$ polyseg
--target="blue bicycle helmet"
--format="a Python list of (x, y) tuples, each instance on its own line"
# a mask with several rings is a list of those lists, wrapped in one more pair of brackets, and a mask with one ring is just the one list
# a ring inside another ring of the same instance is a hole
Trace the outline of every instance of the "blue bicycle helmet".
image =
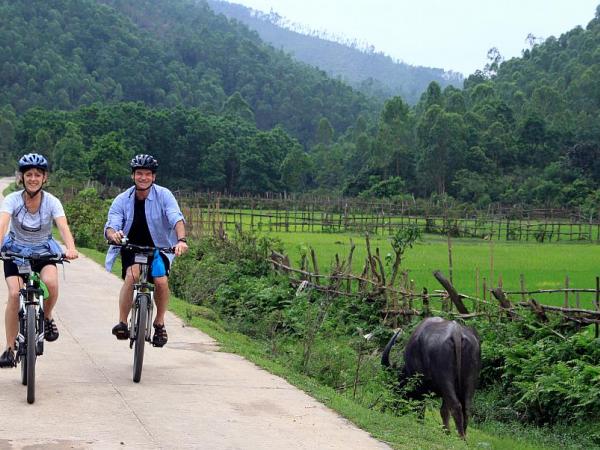
[(19, 159), (18, 164), (18, 170), (23, 173), (32, 168), (37, 168), (44, 171), (48, 171), (48, 163), (47, 159), (43, 156), (39, 154), (35, 153), (29, 153), (24, 155)]
[(147, 154), (138, 154), (131, 159), (130, 166), (133, 173), (137, 169), (146, 169), (151, 170), (154, 174), (158, 167), (158, 163), (156, 159), (152, 156)]

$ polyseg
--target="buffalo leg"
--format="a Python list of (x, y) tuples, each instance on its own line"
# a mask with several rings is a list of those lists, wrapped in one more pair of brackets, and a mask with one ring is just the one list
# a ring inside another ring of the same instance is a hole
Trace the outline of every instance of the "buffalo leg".
[(419, 406), (417, 408), (417, 414), (418, 420), (422, 423), (424, 423), (425, 418), (426, 406), (425, 401), (421, 401), (419, 404)]
[(440, 413), (443, 423), (444, 430), (448, 433), (450, 432), (449, 427), (450, 409), (448, 405), (448, 402), (444, 399), (443, 398)]
[(464, 415), (463, 408), (461, 404), (456, 395), (452, 394), (448, 396), (444, 396), (443, 401), (441, 413), (442, 415), (442, 419), (445, 420), (444, 426), (448, 429), (449, 423), (448, 416), (448, 412), (452, 413), (456, 427), (458, 433), (461, 438), (465, 438)]
[(460, 437), (464, 439), (465, 438), (464, 415), (462, 405), (456, 398), (455, 400), (450, 408), (453, 417), (456, 425), (457, 431)]

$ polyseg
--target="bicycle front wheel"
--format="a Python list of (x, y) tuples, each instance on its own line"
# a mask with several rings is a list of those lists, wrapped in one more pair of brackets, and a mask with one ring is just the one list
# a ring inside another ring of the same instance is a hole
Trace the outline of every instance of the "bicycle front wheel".
[(137, 318), (134, 324), (135, 328), (134, 356), (133, 373), (133, 381), (137, 383), (140, 381), (141, 377), (144, 355), (145, 340), (150, 298), (147, 294), (139, 294), (136, 300), (137, 304)]
[(27, 384), (27, 358), (23, 355), (20, 360), (21, 370), (21, 379), (22, 385), (26, 386)]
[(25, 369), (27, 381), (27, 403), (32, 404), (35, 400), (35, 375), (36, 353), (36, 314), (35, 305), (28, 305), (27, 308), (26, 337), (26, 369)]
[[(19, 347), (18, 348), (20, 364), (21, 374), (21, 379), (22, 385), (27, 386), (27, 366), (26, 349), (26, 345), (25, 341), (23, 341), (18, 343)], [(20, 316), (19, 320), (20, 322), (19, 326), (20, 332), (23, 336), (27, 336), (27, 326), (24, 318)]]

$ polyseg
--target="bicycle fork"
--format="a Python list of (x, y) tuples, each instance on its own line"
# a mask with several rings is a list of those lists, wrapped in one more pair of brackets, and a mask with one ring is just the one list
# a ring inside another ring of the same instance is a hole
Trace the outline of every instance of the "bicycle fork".
[(134, 300), (130, 317), (129, 330), (130, 328), (130, 348), (132, 348), (138, 333), (138, 320), (139, 310), (141, 306), (140, 301), (141, 296), (145, 296), (147, 298), (146, 307), (148, 311), (146, 322), (146, 324), (140, 324), (144, 327), (141, 331), (145, 333), (145, 340), (150, 343), (151, 339), (151, 335), (153, 316), (153, 309), (154, 303), (152, 291), (140, 292), (135, 288), (133, 294)]
[[(23, 293), (19, 293), (19, 310), (18, 314), (19, 320), (19, 331), (16, 338), (17, 350), (16, 354), (18, 362), (26, 356), (26, 345), (31, 344), (26, 342), (27, 329), (26, 328), (28, 311), (27, 313), (27, 305), (30, 304)], [(43, 301), (43, 295), (38, 295), (36, 301), (32, 302), (35, 306), (34, 310), (36, 315), (36, 341), (35, 343), (37, 355), (42, 355), (44, 347), (44, 330), (45, 332)]]

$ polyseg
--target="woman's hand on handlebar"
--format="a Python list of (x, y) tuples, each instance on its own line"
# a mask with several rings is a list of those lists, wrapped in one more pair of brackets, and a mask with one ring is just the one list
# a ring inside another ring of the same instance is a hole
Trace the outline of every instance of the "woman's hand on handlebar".
[(74, 248), (72, 249), (66, 249), (65, 254), (64, 254), (66, 259), (69, 260), (73, 260), (78, 258), (78, 251)]

